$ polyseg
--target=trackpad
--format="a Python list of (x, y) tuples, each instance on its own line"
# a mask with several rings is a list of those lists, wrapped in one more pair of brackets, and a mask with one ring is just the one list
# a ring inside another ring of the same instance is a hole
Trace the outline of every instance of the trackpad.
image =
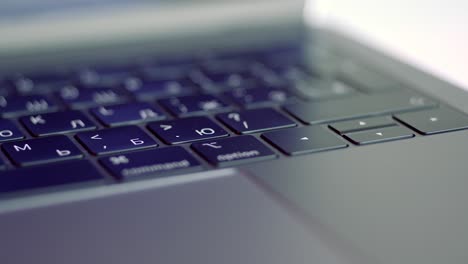
[(294, 159), (285, 159), (267, 164), (252, 164), (249, 169), (255, 171), (260, 182), (299, 208), (310, 222), (321, 225), (327, 233), (365, 255), (375, 260), (367, 263), (391, 264), (396, 263), (426, 264), (431, 263), (468, 263), (468, 199), (467, 188), (468, 184), (466, 155), (468, 147), (468, 133), (464, 131), (373, 145), (298, 157)]
[(0, 224), (2, 237), (0, 244), (0, 257), (4, 263), (114, 263), (198, 263), (202, 264), (219, 263), (227, 264), (252, 263), (279, 263), (349, 263), (343, 261), (332, 246), (324, 242), (314, 231), (300, 222), (237, 170), (230, 169), (228, 175), (187, 183), (183, 183), (85, 200), (40, 207), (35, 209), (6, 213), (0, 216)]

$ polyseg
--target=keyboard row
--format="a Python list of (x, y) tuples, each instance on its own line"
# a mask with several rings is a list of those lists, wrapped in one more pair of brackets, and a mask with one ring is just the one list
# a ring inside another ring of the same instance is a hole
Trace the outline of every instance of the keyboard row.
[[(9, 74), (0, 79), (0, 95), (17, 94), (21, 95), (34, 94), (42, 94), (59, 91), (65, 93), (70, 91), (60, 89), (64, 87), (91, 88), (108, 87), (119, 87), (142, 96), (152, 95), (157, 96), (163, 93), (179, 93), (190, 92), (197, 86), (209, 91), (254, 86), (260, 84), (278, 85), (283, 84), (293, 75), (297, 76), (299, 71), (303, 76), (310, 72), (309, 66), (300, 65), (299, 61), (288, 60), (287, 64), (283, 61), (278, 65), (275, 53), (264, 56), (237, 56), (233, 58), (214, 57), (201, 59), (189, 58), (167, 62), (147, 62), (143, 63), (133, 62), (119, 65), (114, 62), (107, 65), (66, 70), (62, 69), (56, 70), (50, 69), (46, 72)], [(161, 87), (156, 93), (152, 87)], [(297, 56), (290, 54), (288, 56), (296, 58)]]
[(9, 97), (0, 96), (0, 113), (2, 117), (14, 117), (22, 115), (52, 112), (65, 109), (77, 109), (81, 110), (89, 108), (94, 108), (102, 106), (110, 106), (118, 104), (131, 104), (136, 101), (145, 102), (151, 102), (157, 100), (160, 105), (165, 108), (175, 116), (181, 116), (193, 114), (199, 112), (224, 109), (231, 105), (246, 108), (257, 106), (286, 103), (292, 100), (294, 96), (289, 92), (280, 88), (253, 88), (249, 89), (239, 88), (219, 95), (203, 94), (196, 94), (181, 96), (175, 96), (176, 92), (169, 97), (164, 99), (154, 99), (150, 96), (144, 97), (140, 100), (120, 94), (116, 90), (112, 89), (78, 90), (81, 92), (69, 92), (74, 94), (74, 98), (63, 100), (64, 104), (60, 103), (49, 96), (43, 95), (36, 95)]
[[(150, 123), (148, 127), (163, 141), (170, 145), (191, 142), (190, 148), (209, 163), (218, 167), (232, 166), (248, 162), (261, 161), (275, 158), (279, 155), (259, 139), (260, 138), (285, 154), (290, 156), (343, 148), (349, 145), (343, 138), (357, 145), (362, 145), (414, 137), (414, 133), (407, 126), (421, 134), (432, 134), (468, 128), (468, 116), (447, 108), (434, 108), (426, 110), (397, 114), (392, 117), (371, 117), (332, 123), (327, 127), (318, 125), (279, 129), (262, 133), (259, 138), (250, 135), (232, 136), (207, 117), (193, 117), (165, 122)], [(178, 171), (189, 172), (203, 169), (202, 163), (185, 148), (178, 146), (166, 146), (154, 140), (140, 128), (136, 126), (124, 126), (104, 130), (83, 132), (76, 135), (76, 139), (86, 147), (92, 154), (99, 155), (98, 162), (117, 180), (139, 179), (148, 176), (161, 176), (172, 175)], [(81, 159), (85, 156), (71, 139), (63, 134), (41, 138), (3, 143), (1, 148), (14, 163), (25, 167), (1, 172), (0, 183), (0, 193), (9, 193), (46, 187), (67, 185), (75, 183), (103, 184), (105, 176), (89, 161)], [(233, 121), (245, 127), (242, 120), (233, 115)], [(296, 125), (292, 122), (282, 128)], [(0, 167), (4, 167), (4, 162), (0, 160)], [(265, 108), (261, 111), (271, 111)], [(404, 125), (397, 123), (395, 119)]]
[[(437, 103), (425, 97), (406, 92), (388, 93), (369, 96), (358, 96), (322, 102), (310, 103), (298, 102), (284, 105), (284, 110), (305, 124), (328, 124), (340, 121), (401, 112), (426, 109), (436, 107)], [(215, 117), (237, 134), (243, 134), (293, 126), (295, 123), (272, 108), (258, 108), (236, 111), (229, 106), (217, 102), (215, 98), (205, 94), (204, 99), (210, 98), (211, 101), (202, 101), (199, 96), (195, 101), (193, 97), (172, 98), (167, 101), (172, 106), (165, 108), (188, 113), (197, 113), (204, 115), (210, 112), (220, 112)], [(132, 103), (94, 108), (89, 112), (105, 126), (110, 127), (164, 120), (162, 126), (168, 129), (176, 124), (183, 124), (178, 126), (183, 133), (185, 123), (193, 119), (179, 120), (170, 120), (159, 107), (145, 103)], [(93, 130), (100, 127), (82, 112), (74, 110), (56, 112), (19, 117), (20, 122), (33, 137)], [(10, 119), (0, 119), (0, 142), (23, 139), (25, 135)], [(164, 139), (165, 143), (172, 144), (181, 140), (164, 138), (155, 126), (150, 126), (151, 130)], [(208, 124), (204, 128), (214, 127), (216, 124)]]
[[(109, 127), (169, 119), (168, 115), (162, 109), (176, 117), (183, 117), (197, 115), (205, 115), (209, 113), (221, 113), (230, 112), (227, 116), (222, 114), (217, 116), (222, 122), (233, 128), (235, 132), (242, 133), (252, 130), (252, 124), (267, 118), (266, 120), (275, 120), (279, 115), (270, 116), (268, 111), (254, 110), (266, 105), (284, 105), (284, 109), (298, 119), (307, 124), (316, 124), (327, 123), (349, 119), (429, 108), (438, 105), (434, 101), (422, 96), (405, 92), (396, 92), (371, 95), (362, 95), (320, 102), (287, 101), (273, 100), (267, 96), (249, 97), (251, 101), (259, 103), (256, 108), (247, 109), (233, 112), (236, 107), (226, 103), (218, 97), (213, 95), (202, 95), (175, 97), (158, 101), (162, 107), (145, 102), (129, 103), (91, 108), (89, 112), (104, 126)], [(76, 110), (60, 110), (56, 112), (41, 113), (20, 117), (20, 123), (34, 136), (40, 136), (96, 129), (97, 125), (90, 120), (84, 113)], [(24, 137), (12, 122), (4, 118), (0, 123), (0, 129), (6, 133), (0, 134), (0, 141), (14, 140)], [(17, 113), (24, 113), (21, 111), (31, 106), (31, 101), (24, 102), (14, 101), (8, 104), (11, 110), (17, 106), (23, 107)], [(241, 113), (243, 118), (250, 119), (250, 128), (242, 122), (232, 122), (240, 119)], [(41, 110), (56, 110), (48, 104), (44, 104), (49, 108)], [(4, 116), (11, 112), (2, 111)]]

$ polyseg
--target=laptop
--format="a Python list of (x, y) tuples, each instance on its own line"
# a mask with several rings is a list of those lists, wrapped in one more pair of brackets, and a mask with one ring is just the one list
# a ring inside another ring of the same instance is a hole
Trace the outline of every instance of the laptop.
[(21, 0), (0, 3), (0, 234), (0, 263), (172, 263), (334, 263), (412, 263), (468, 263), (468, 166), (466, 160), (468, 153), (468, 95), (461, 89), (370, 47), (333, 28), (304, 23), (305, 8), (315, 4), (297, 0), (204, 1), (200, 0), (156, 1)]

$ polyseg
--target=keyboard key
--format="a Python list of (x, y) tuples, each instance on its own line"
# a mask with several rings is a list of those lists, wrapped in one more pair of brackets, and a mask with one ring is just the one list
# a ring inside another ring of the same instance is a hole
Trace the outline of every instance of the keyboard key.
[(349, 61), (340, 64), (337, 75), (339, 79), (340, 79), (355, 86), (357, 88), (370, 93), (386, 91), (399, 90), (403, 89), (403, 85), (401, 83), (394, 79), (381, 73), (377, 72), (362, 65)]
[(299, 103), (285, 106), (285, 109), (297, 118), (306, 123), (313, 124), (317, 124), (367, 117), (375, 115), (417, 110), (434, 107), (437, 105), (435, 102), (425, 97), (406, 92), (404, 93), (389, 93), (370, 95), (365, 95), (346, 98), (320, 102)]
[(127, 126), (123, 127), (119, 127), (106, 129), (97, 131), (83, 132), (76, 135), (77, 139), (94, 155), (98, 155), (115, 152), (133, 150), (151, 147), (156, 147), (157, 143), (145, 132), (137, 126)]
[(122, 92), (117, 89), (105, 88), (98, 88), (88, 89), (84, 88), (80, 89), (75, 86), (66, 86), (61, 88), (58, 94), (59, 98), (68, 106), (75, 109), (84, 108), (95, 106), (113, 104), (122, 103), (128, 99)]
[(28, 74), (18, 74), (11, 77), (8, 81), (10, 84), (18, 94), (26, 95), (27, 94), (41, 94), (48, 93), (70, 83), (72, 80), (71, 76), (69, 72), (64, 72), (58, 71), (56, 72), (51, 72)]
[(233, 112), (221, 114), (217, 115), (217, 118), (234, 131), (239, 134), (245, 134), (268, 130), (290, 127), (296, 126), (296, 124), (288, 118), (282, 114), (275, 110), (270, 108), (265, 108), (261, 109), (254, 109), (237, 112)]
[(233, 71), (226, 72), (208, 73), (204, 73), (202, 77), (196, 78), (205, 91), (220, 91), (229, 90), (234, 88), (245, 87), (243, 88), (251, 87), (255, 86), (258, 82), (257, 78), (247, 69), (242, 71), (232, 72)]
[(41, 163), (52, 162), (70, 159), (77, 159), (83, 156), (82, 152), (76, 147), (72, 141), (65, 136), (62, 135), (58, 136), (54, 136), (36, 139), (32, 139), (15, 142), (4, 143), (2, 147), (11, 160), (16, 164), (21, 166), (32, 165)]
[(282, 89), (276, 88), (277, 89), (265, 88), (253, 88), (249, 89), (239, 88), (226, 93), (226, 96), (233, 100), (237, 104), (241, 106), (246, 107), (261, 105), (280, 104), (284, 103), (293, 98), (289, 93)]
[(136, 69), (137, 69), (135, 65), (115, 65), (111, 66), (105, 66), (99, 67), (92, 69), (84, 69), (78, 73), (78, 78), (79, 82), (85, 86), (89, 87), (98, 86), (104, 87), (115, 86), (121, 84), (125, 79), (129, 78), (135, 74)]
[(5, 84), (0, 78), (0, 96), (5, 96), (13, 94), (14, 91), (13, 91), (11, 87), (8, 86), (10, 85)]
[(146, 176), (167, 176), (168, 174), (172, 174), (178, 171), (182, 171), (186, 172), (196, 170), (201, 168), (201, 164), (190, 154), (186, 150), (181, 147), (169, 147), (165, 148), (135, 152), (108, 157), (100, 159), (100, 161), (104, 166), (108, 170), (117, 178), (126, 180), (138, 178)]
[(88, 119), (84, 114), (78, 111), (64, 111), (62, 112), (48, 113), (44, 114), (27, 116), (20, 118), (21, 121), (26, 128), (35, 136), (39, 136), (72, 132), (91, 130), (95, 129), (96, 127), (93, 122)]
[(276, 157), (276, 154), (253, 136), (238, 136), (240, 137), (235, 137), (200, 143), (196, 143), (192, 144), (192, 148), (209, 162), (217, 166), (231, 166), (247, 162), (251, 162), (272, 159)]
[(201, 66), (203, 70), (207, 75), (207, 77), (213, 75), (213, 81), (220, 80), (226, 80), (227, 75), (230, 73), (238, 74), (242, 76), (249, 76), (250, 70), (255, 64), (253, 58), (240, 58), (238, 54), (232, 54), (232, 56), (214, 55), (214, 58), (203, 61)]
[(153, 132), (167, 144), (176, 144), (194, 141), (228, 136), (229, 134), (219, 126), (209, 119), (205, 117), (191, 117), (182, 119), (150, 123), (148, 127)]
[(350, 86), (345, 84), (345, 83), (334, 80), (324, 80), (316, 78), (306, 78), (308, 79), (297, 80), (292, 86), (291, 90), (300, 97), (309, 100), (322, 100), (331, 99), (348, 96), (354, 95), (358, 94), (356, 90)]
[(468, 129), (468, 117), (464, 114), (450, 109), (444, 108), (435, 109), (411, 113), (395, 115), (395, 118), (411, 127), (416, 130), (422, 134), (432, 134), (464, 129)]
[(345, 142), (323, 127), (317, 126), (308, 126), (306, 127), (296, 128), (264, 133), (262, 137), (286, 154), (291, 155), (296, 155), (321, 151), (344, 148), (348, 146)]
[(8, 97), (0, 96), (0, 112), (3, 117), (10, 117), (20, 115), (24, 115), (38, 113), (42, 113), (54, 111), (57, 109), (57, 105), (50, 101), (47, 97), (39, 95), (30, 95), (28, 96), (16, 96)]
[(164, 79), (148, 81), (148, 80), (143, 81), (143, 80), (136, 78), (128, 78), (124, 83), (124, 88), (129, 92), (135, 95), (138, 99), (145, 100), (152, 100), (156, 98), (163, 98), (172, 96), (176, 96), (187, 95), (195, 93), (199, 90), (197, 86), (190, 80), (185, 78), (183, 79)]
[(116, 126), (126, 124), (130, 124), (142, 122), (153, 121), (161, 120), (167, 118), (159, 108), (154, 107), (147, 103), (128, 103), (126, 104), (117, 105), (111, 106), (102, 106), (91, 110), (92, 114), (102, 123), (107, 126)]
[(393, 127), (388, 127), (364, 131), (347, 134), (343, 135), (351, 141), (356, 144), (361, 145), (376, 143), (396, 140), (410, 138), (415, 136), (409, 129), (399, 126), (391, 126)]
[(212, 95), (194, 95), (192, 96), (188, 96), (176, 97), (167, 99), (159, 100), (160, 104), (173, 114), (177, 116), (182, 116), (191, 114), (204, 113), (211, 111), (218, 111), (223, 110), (230, 107), (218, 98)]
[(16, 169), (2, 172), (0, 179), (0, 193), (5, 194), (21, 191), (26, 191), (35, 190), (48, 187), (69, 186), (69, 187), (78, 185), (103, 184), (104, 182), (104, 178), (89, 161), (81, 160), (77, 160), (36, 166)]
[(24, 138), (24, 135), (18, 128), (11, 120), (4, 119), (0, 119), (0, 142), (2, 142), (20, 139)]
[(172, 59), (163, 61), (159, 60), (154, 64), (148, 64), (143, 67), (143, 78), (148, 81), (165, 80), (173, 80), (171, 81), (180, 80), (186, 78), (193, 69), (197, 67), (195, 63), (195, 59), (191, 58), (178, 58), (174, 59), (172, 55), (171, 58)]
[(330, 127), (339, 133), (342, 134), (359, 131), (372, 129), (384, 127), (398, 125), (395, 121), (388, 117), (375, 117), (373, 118), (366, 118), (340, 122), (331, 124)]

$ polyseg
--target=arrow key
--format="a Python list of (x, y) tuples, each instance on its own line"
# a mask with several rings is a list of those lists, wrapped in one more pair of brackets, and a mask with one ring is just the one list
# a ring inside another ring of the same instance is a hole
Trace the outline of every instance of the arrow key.
[(422, 134), (427, 135), (432, 134), (452, 131), (464, 129), (468, 129), (468, 115), (446, 108), (435, 109), (408, 113), (395, 115), (395, 118), (409, 126), (417, 131)]
[(344, 136), (351, 141), (356, 144), (361, 145), (376, 143), (401, 139), (412, 138), (415, 135), (409, 129), (399, 126), (393, 126), (389, 127), (358, 132), (346, 134)]
[(262, 137), (283, 152), (289, 155), (296, 155), (321, 151), (343, 148), (347, 147), (347, 144), (341, 139), (325, 128), (318, 126), (305, 126), (307, 127), (293, 128), (270, 132), (262, 134)]
[(341, 134), (345, 134), (359, 131), (379, 128), (383, 127), (394, 126), (398, 124), (389, 117), (373, 117), (369, 118), (357, 119), (348, 121), (344, 121), (331, 124), (330, 127), (336, 131)]

